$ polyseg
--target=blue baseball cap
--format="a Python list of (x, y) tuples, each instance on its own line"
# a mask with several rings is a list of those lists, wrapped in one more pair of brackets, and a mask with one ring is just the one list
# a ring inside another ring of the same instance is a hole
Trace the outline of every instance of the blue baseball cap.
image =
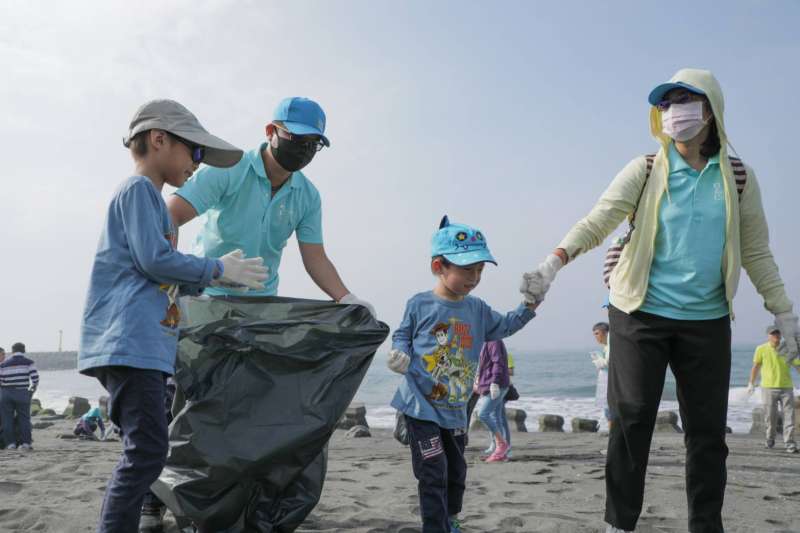
[(330, 142), (324, 134), (326, 123), (326, 117), (324, 112), (320, 106), (315, 101), (302, 97), (289, 97), (282, 100), (275, 109), (273, 117), (273, 121), (281, 121), (289, 132), (299, 135), (319, 135), (326, 146), (330, 147)]
[(674, 89), (683, 88), (695, 94), (706, 96), (705, 92), (693, 86), (683, 82), (667, 82), (659, 85), (652, 90), (649, 95), (648, 98), (649, 103), (654, 106), (663, 100), (665, 94)]
[(459, 266), (465, 266), (483, 262), (489, 262), (498, 265), (490, 252), (484, 235), (480, 230), (463, 224), (451, 223), (445, 214), (440, 223), (439, 230), (433, 235), (431, 245), (431, 257), (443, 256), (452, 263)]

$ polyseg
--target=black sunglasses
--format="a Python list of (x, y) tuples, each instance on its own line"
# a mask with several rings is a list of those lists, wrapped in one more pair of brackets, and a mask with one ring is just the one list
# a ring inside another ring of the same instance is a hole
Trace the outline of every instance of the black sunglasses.
[(275, 129), (281, 131), (285, 135), (281, 137), (298, 144), (302, 146), (305, 150), (317, 152), (321, 151), (325, 146), (322, 140), (315, 135), (312, 136), (308, 135), (297, 135), (277, 126)]
[(178, 136), (173, 134), (170, 134), (174, 139), (188, 147), (190, 151), (193, 163), (200, 163), (203, 159), (205, 155), (205, 147), (194, 143)]
[(670, 99), (665, 99), (661, 101), (656, 104), (657, 109), (663, 112), (668, 110), (672, 104), (683, 104), (687, 103), (691, 101), (702, 101), (702, 97), (698, 95), (694, 95), (688, 92), (685, 92), (674, 97)]

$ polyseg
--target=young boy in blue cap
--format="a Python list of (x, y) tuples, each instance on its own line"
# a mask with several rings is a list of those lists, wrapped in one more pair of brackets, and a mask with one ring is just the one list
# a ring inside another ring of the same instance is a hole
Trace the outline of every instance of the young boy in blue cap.
[(492, 310), (483, 300), (468, 295), (479, 284), (485, 262), (497, 264), (488, 248), (485, 236), (478, 229), (462, 224), (450, 223), (446, 215), (432, 239), (431, 270), (438, 280), (433, 290), (417, 294), (408, 301), (401, 324), (393, 334), (393, 344), (389, 356), (388, 368), (405, 375), (390, 405), (405, 415), (409, 434), (413, 469), (418, 482), (423, 533), (461, 533), (458, 515), (461, 511), (467, 469), (464, 453), (467, 426), (466, 405), (470, 396), (480, 350), (485, 341), (498, 340), (514, 334), (535, 316), (534, 310), (538, 304), (522, 305), (504, 316)]
[(109, 393), (110, 420), (122, 430), (123, 453), (107, 487), (97, 531), (101, 533), (132, 533), (138, 530), (140, 512), (144, 496), (163, 468), (168, 448), (167, 420), (164, 408), (167, 377), (174, 372), (180, 316), (177, 300), (178, 294), (197, 294), (207, 286), (220, 283), (261, 290), (267, 275), (260, 258), (245, 259), (239, 249), (219, 258), (201, 258), (180, 253), (173, 248), (174, 230), (160, 192), (164, 184), (180, 187), (202, 162), (223, 167), (234, 165), (242, 156), (241, 150), (208, 133), (191, 112), (179, 103), (169, 100), (153, 100), (137, 109), (123, 144), (130, 149), (135, 165), (135, 172), (117, 188), (109, 206), (95, 257), (82, 323), (78, 367), (80, 372), (97, 378)]

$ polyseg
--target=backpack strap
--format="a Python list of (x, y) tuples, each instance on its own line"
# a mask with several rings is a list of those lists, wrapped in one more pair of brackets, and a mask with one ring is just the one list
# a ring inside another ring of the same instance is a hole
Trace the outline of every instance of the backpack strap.
[(729, 157), (735, 180), (737, 192), (740, 201), (746, 184), (747, 178), (746, 168), (740, 158)]
[(646, 164), (646, 174), (645, 179), (634, 209), (630, 217), (629, 224), (633, 226), (636, 214), (647, 182), (651, 173), (655, 158), (656, 154), (645, 154)]

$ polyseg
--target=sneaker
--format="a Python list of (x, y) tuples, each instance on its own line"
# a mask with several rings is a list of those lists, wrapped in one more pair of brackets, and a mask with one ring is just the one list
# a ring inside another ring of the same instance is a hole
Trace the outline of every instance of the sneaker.
[(17, 449), (17, 445), (15, 444), (8, 444), (5, 449), (8, 450), (15, 450)]
[(451, 517), (449, 518), (450, 524), (450, 533), (463, 533), (461, 527), (460, 520), (456, 517)]
[(624, 530), (608, 525), (606, 531), (606, 533), (635, 533), (631, 530), (632, 531), (626, 530)]
[(163, 533), (163, 521), (161, 515), (156, 515), (142, 514), (140, 518), (138, 533)]
[(795, 454), (798, 453), (798, 449), (796, 445), (797, 444), (792, 443), (786, 446), (786, 452), (789, 453)]
[(767, 449), (771, 449), (774, 447), (775, 441), (772, 439), (768, 440), (766, 440), (765, 444), (765, 448)]
[(494, 453), (496, 446), (494, 440), (493, 440), (490, 446), (486, 449), (483, 452), (484, 455), (488, 456)]
[(139, 525), (139, 533), (163, 533), (163, 517), (167, 507), (158, 507), (144, 506), (141, 513)]
[(21, 450), (26, 451), (32, 451), (33, 449), (32, 445), (28, 443), (23, 443), (20, 447)]

